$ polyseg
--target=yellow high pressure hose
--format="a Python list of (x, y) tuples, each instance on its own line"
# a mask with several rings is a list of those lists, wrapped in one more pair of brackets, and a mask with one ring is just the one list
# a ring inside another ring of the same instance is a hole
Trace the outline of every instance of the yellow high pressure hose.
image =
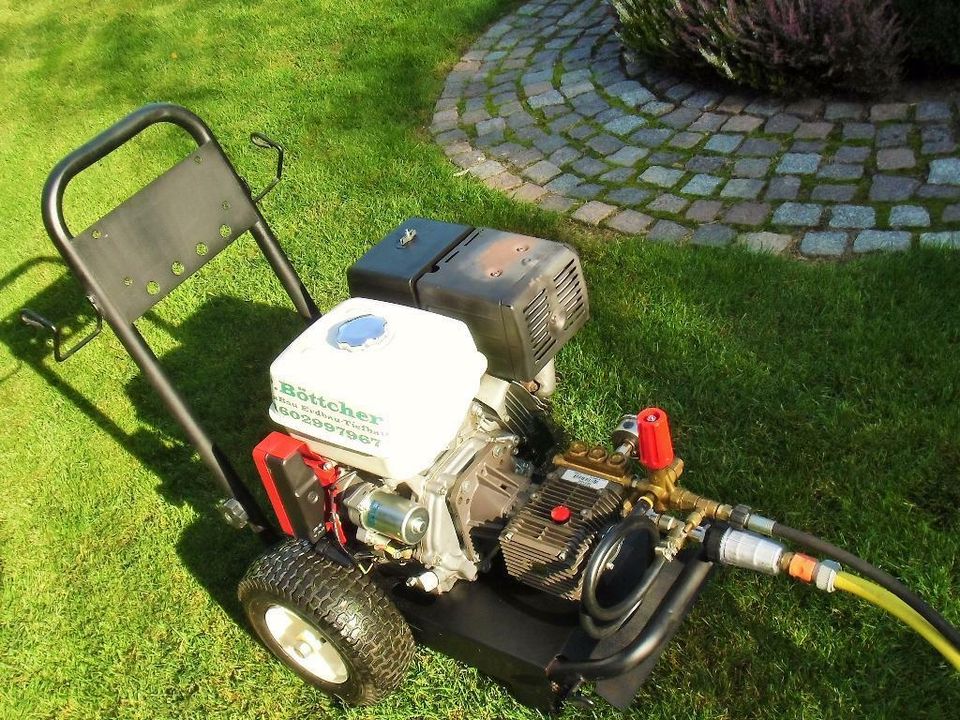
[(960, 672), (960, 652), (955, 648), (928, 622), (918, 613), (899, 598), (876, 583), (844, 571), (839, 571), (836, 576), (834, 588), (855, 595), (881, 608), (902, 621), (919, 634), (948, 660), (956, 670)]

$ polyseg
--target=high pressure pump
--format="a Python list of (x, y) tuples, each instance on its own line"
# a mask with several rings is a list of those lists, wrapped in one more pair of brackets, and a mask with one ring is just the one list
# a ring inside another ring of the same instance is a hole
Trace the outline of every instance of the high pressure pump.
[[(251, 529), (268, 544), (238, 586), (247, 620), (267, 649), (303, 679), (349, 704), (375, 703), (403, 683), (418, 641), (477, 668), (504, 684), (521, 702), (552, 713), (568, 702), (593, 703), (585, 689), (625, 709), (718, 565), (791, 578), (823, 592), (851, 592), (907, 622), (960, 671), (960, 633), (923, 600), (890, 575), (838, 547), (737, 504), (704, 496), (683, 485), (684, 464), (674, 450), (667, 413), (659, 407), (611, 409), (611, 417), (621, 416), (606, 438), (567, 438), (550, 418), (557, 386), (556, 357), (590, 318), (587, 285), (578, 255), (570, 246), (519, 233), (411, 217), (378, 242), (346, 271), (351, 296), (321, 315), (258, 208), (283, 171), (283, 148), (262, 134), (252, 135), (254, 145), (277, 152), (277, 177), (257, 195), (241, 180), (205, 122), (181, 106), (160, 103), (137, 110), (61, 161), (48, 178), (42, 205), (46, 229), (82, 285), (98, 320), (111, 326), (205, 462), (224, 495), (218, 510), (231, 526)], [(248, 485), (198, 422), (133, 323), (240, 235), (250, 232), (307, 326), (270, 365), (271, 404), (264, 409), (276, 427), (252, 452), (262, 491)], [(77, 236), (70, 233), (62, 214), (62, 197), (71, 178), (157, 122), (186, 130), (198, 146), (183, 160)], [(64, 350), (58, 325), (26, 309), (22, 320), (52, 333), (56, 360), (64, 360), (93, 337)]]

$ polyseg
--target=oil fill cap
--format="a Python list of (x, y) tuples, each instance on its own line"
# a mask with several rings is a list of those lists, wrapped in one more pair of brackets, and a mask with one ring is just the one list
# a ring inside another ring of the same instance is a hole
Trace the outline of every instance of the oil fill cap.
[(358, 316), (344, 322), (337, 328), (335, 339), (337, 347), (344, 350), (353, 351), (361, 350), (371, 347), (380, 343), (385, 339), (387, 322), (384, 318), (376, 315), (368, 314)]
[(551, 509), (550, 515), (551, 519), (554, 523), (561, 524), (568, 522), (570, 520), (572, 513), (568, 506), (560, 504), (555, 506)]

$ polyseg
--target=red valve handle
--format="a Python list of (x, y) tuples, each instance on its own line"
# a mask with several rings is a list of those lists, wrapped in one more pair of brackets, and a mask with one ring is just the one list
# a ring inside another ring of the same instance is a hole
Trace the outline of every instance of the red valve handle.
[(654, 471), (664, 469), (674, 461), (674, 453), (667, 415), (661, 408), (651, 407), (643, 410), (638, 414), (639, 446), (639, 459), (641, 464), (649, 470)]

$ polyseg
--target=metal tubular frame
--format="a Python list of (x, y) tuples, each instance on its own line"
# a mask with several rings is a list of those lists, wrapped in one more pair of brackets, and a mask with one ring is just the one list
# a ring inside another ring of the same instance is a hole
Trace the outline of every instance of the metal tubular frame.
[[(272, 530), (269, 522), (259, 505), (232, 465), (198, 422), (189, 406), (171, 382), (154, 354), (132, 321), (128, 321), (103, 290), (72, 243), (73, 237), (63, 216), (63, 197), (67, 186), (74, 177), (153, 125), (165, 122), (178, 126), (187, 132), (199, 146), (212, 145), (249, 194), (248, 188), (226, 156), (210, 129), (197, 115), (178, 105), (157, 103), (144, 106), (114, 124), (61, 160), (49, 175), (42, 194), (41, 209), (46, 230), (70, 268), (79, 280), (91, 302), (104, 318), (182, 428), (219, 485), (226, 499), (235, 498), (246, 513), (250, 527), (257, 533)], [(309, 323), (321, 315), (313, 300), (279, 244), (275, 235), (251, 198), (256, 220), (249, 230), (301, 316)]]

